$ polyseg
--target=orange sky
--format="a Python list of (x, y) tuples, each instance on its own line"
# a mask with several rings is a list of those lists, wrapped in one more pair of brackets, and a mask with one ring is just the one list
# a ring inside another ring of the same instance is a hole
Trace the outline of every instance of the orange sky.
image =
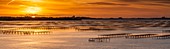
[(52, 16), (70, 16), (75, 15), (82, 16), (99, 17), (132, 17), (155, 17), (170, 16), (170, 0), (0, 0), (0, 15), (18, 15), (35, 14), (42, 15), (47, 16), (45, 15)]

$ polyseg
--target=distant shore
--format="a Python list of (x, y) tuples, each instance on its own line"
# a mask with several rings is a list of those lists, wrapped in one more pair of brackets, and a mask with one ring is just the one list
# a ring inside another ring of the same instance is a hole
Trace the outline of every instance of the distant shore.
[(162, 18), (121, 18), (123, 17), (115, 18), (98, 18), (84, 17), (78, 17), (74, 16), (70, 17), (60, 17), (56, 18), (52, 17), (33, 17), (29, 16), (21, 17), (11, 17), (5, 16), (1, 16), (0, 19), (0, 21), (35, 21), (40, 20), (38, 21), (51, 20), (49, 21), (58, 20), (170, 20), (170, 18), (160, 17)]

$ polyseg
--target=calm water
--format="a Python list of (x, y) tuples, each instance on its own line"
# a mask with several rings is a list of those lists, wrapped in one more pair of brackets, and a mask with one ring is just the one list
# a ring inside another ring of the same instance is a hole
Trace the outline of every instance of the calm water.
[[(162, 30), (170, 30), (169, 26), (169, 21), (127, 21), (111, 21), (107, 20), (109, 21), (1, 21), (0, 24), (0, 28), (1, 32), (0, 33), (0, 49), (169, 49), (170, 41), (170, 39), (155, 39), (149, 38), (135, 39), (117, 38), (112, 38), (110, 42), (89, 42), (88, 39), (91, 38), (98, 37), (98, 35), (106, 34), (123, 33), (132, 33), (136, 34), (147, 33), (166, 34), (170, 34), (168, 32), (166, 33), (162, 33)], [(28, 31), (39, 32), (37, 33), (29, 33), (31, 32), (25, 33), (14, 33), (17, 31)], [(45, 31), (46, 33), (43, 32)]]

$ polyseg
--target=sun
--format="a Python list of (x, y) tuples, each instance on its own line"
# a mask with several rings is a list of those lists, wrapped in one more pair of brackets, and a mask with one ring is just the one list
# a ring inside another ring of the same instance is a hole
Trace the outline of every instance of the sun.
[(35, 18), (37, 16), (32, 16), (30, 17)]
[(25, 11), (30, 14), (36, 14), (41, 11), (41, 8), (39, 7), (27, 7)]

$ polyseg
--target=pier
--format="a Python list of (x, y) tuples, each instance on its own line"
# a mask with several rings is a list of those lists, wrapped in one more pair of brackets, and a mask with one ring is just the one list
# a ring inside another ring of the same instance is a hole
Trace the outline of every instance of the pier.
[(109, 42), (110, 40), (110, 38), (108, 37), (100, 37), (98, 38), (89, 38), (89, 40), (87, 41), (92, 42)]
[(154, 38), (158, 39), (170, 39), (170, 34), (166, 34), (168, 35), (158, 35), (153, 38), (156, 39)]
[(94, 38), (89, 38), (88, 41), (91, 42), (111, 42), (109, 41), (113, 38), (119, 38), (132, 39), (141, 39), (146, 38), (159, 39), (170, 39), (170, 34), (164, 33), (154, 33), (150, 34), (148, 33), (144, 34), (140, 34), (126, 33), (119, 33), (117, 34), (109, 34), (97, 35), (100, 37)]
[(132, 33), (120, 33), (116, 34), (108, 34), (98, 35), (100, 36), (112, 38), (124, 37), (130, 35)]
[(155, 36), (156, 35), (158, 34), (139, 34), (137, 35), (131, 35), (124, 37), (127, 38), (133, 39), (142, 38), (150, 38)]
[(89, 40), (87, 41), (92, 42), (110, 42), (110, 39), (113, 38), (124, 37), (130, 35), (132, 33), (120, 33), (116, 34), (109, 34), (97, 35), (102, 37), (94, 38), (89, 38)]
[(49, 34), (50, 32), (51, 31), (39, 30), (0, 30), (0, 34), (12, 34), (25, 35), (30, 35), (43, 34)]

